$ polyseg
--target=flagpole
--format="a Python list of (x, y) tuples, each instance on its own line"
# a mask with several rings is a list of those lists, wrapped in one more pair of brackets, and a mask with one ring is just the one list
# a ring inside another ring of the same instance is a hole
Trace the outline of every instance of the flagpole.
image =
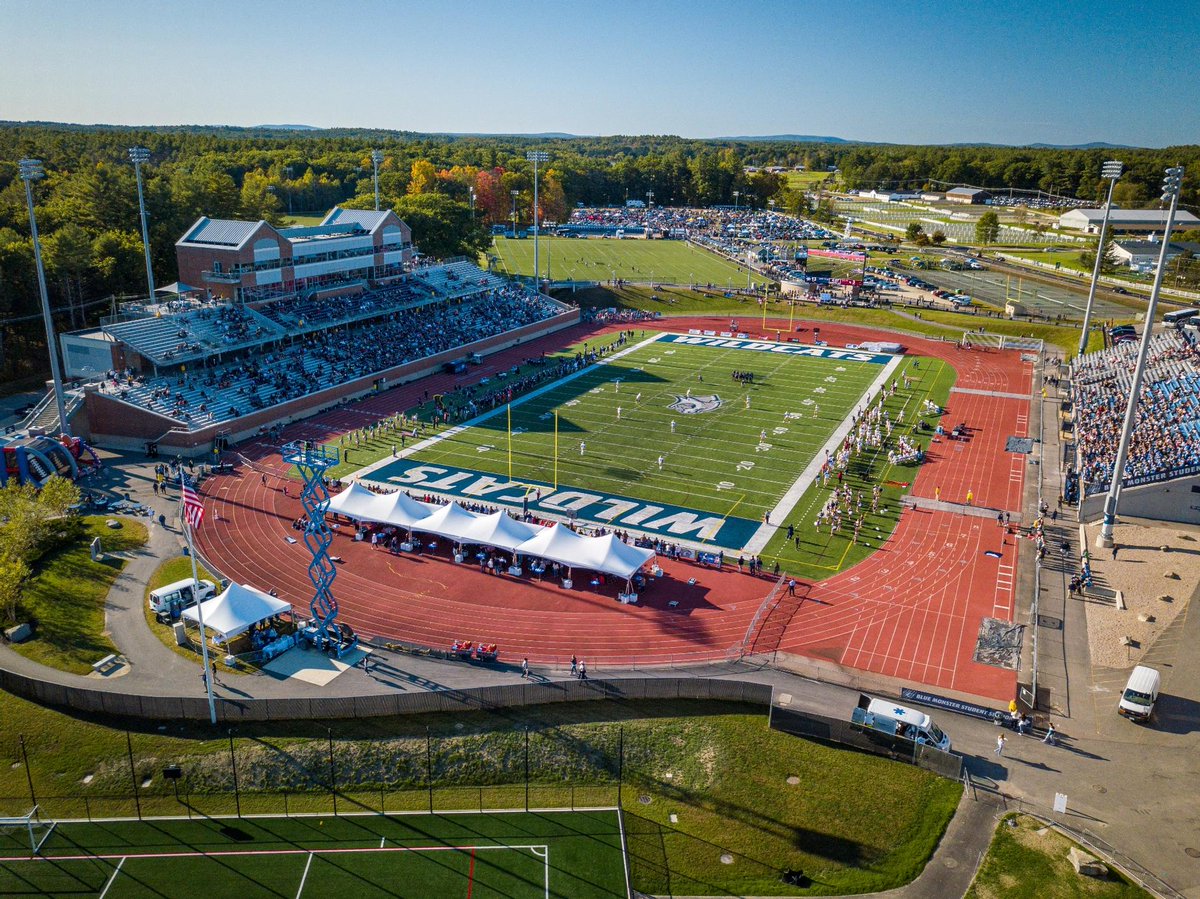
[[(203, 602), (197, 602), (197, 613), (200, 636), (203, 669), (210, 715), (210, 723), (216, 725), (217, 719), (213, 686), (213, 673), (210, 667), (208, 651), (202, 607)], [(183, 511), (181, 498), (181, 522), (184, 532), (191, 564), (194, 592), (199, 590), (199, 582), (195, 553), (191, 533), (191, 528)], [(181, 475), (181, 494), (182, 492), (182, 473)]]

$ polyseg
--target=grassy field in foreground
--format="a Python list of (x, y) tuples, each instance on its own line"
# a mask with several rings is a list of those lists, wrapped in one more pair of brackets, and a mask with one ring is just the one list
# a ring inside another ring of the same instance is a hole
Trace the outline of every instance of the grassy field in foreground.
[(1074, 843), (1064, 835), (1032, 818), (1018, 815), (1005, 817), (998, 828), (966, 899), (1116, 899), (1149, 899), (1150, 894), (1114, 871), (1112, 879), (1103, 881), (1076, 874), (1067, 856)]
[(448, 896), (498, 897), (547, 894), (595, 899), (614, 899), (627, 895), (619, 819), (614, 811), (456, 815), (432, 814), (396, 818), (380, 816), (318, 819), (274, 818), (60, 824), (45, 842), (41, 854), (48, 863), (20, 858), (15, 839), (0, 840), (0, 895), (57, 895), (85, 890), (108, 897), (179, 894), (179, 884), (203, 884), (205, 894), (216, 896), (333, 896), (347, 893), (401, 897)]
[[(538, 242), (542, 277), (546, 276), (547, 268), (554, 280), (606, 281), (615, 278), (639, 282), (659, 282), (679, 284), (711, 284), (723, 288), (744, 288), (748, 285), (746, 269), (707, 251), (678, 240), (614, 239), (591, 238), (579, 239), (542, 236)], [(499, 258), (495, 269), (504, 274), (533, 275), (534, 240), (497, 237), (487, 254)], [(755, 274), (753, 284), (762, 286), (764, 279)]]
[[(330, 737), (340, 810), (379, 809), (382, 796), (390, 810), (426, 808), (426, 753), (428, 745), (437, 809), (470, 809), (477, 803), (523, 803), (525, 727), (530, 729), (531, 802), (544, 804), (577, 801), (614, 801), (619, 746), (623, 746), (624, 798), (635, 889), (652, 893), (723, 895), (798, 894), (778, 881), (781, 869), (800, 868), (814, 881), (810, 894), (831, 894), (891, 888), (915, 877), (936, 845), (961, 795), (960, 785), (913, 767), (769, 731), (761, 709), (733, 704), (673, 701), (641, 703), (581, 703), (496, 711), (341, 721), (244, 723), (233, 731), (243, 812), (282, 813), (285, 800), (292, 811), (330, 812)], [(25, 735), (37, 799), (49, 818), (83, 815), (83, 801), (55, 796), (90, 796), (92, 814), (134, 815), (125, 733), (0, 694), (0, 814), (22, 813), (30, 803), (17, 735)], [(234, 814), (229, 740), (225, 730), (171, 722), (162, 734), (154, 728), (130, 734), (143, 814), (186, 814), (160, 770), (170, 762), (182, 766), (181, 795), (206, 815)]]
[[(35, 622), (34, 637), (27, 642), (11, 645), (14, 650), (33, 661), (76, 674), (88, 674), (93, 663), (117, 650), (105, 634), (105, 604), (110, 587), (126, 563), (115, 554), (130, 552), (143, 545), (148, 537), (144, 523), (119, 517), (122, 527), (116, 530), (106, 527), (106, 516), (90, 516), (78, 521), (79, 532), (65, 546), (49, 553), (36, 564), (34, 574), (24, 588), (20, 602), (25, 615)], [(90, 559), (90, 543), (99, 537), (105, 557), (98, 563)]]

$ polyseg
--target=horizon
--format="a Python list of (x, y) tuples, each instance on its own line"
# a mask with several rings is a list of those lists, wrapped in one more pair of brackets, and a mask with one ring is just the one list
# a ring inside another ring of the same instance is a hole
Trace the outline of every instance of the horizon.
[[(231, 0), (164, 5), (66, 0), (51, 7), (28, 0), (15, 0), (8, 20), (20, 22), (0, 79), (6, 117), (15, 121), (135, 127), (257, 127), (266, 122), (296, 122), (322, 129), (372, 129), (453, 135), (534, 135), (557, 132), (582, 137), (675, 135), (698, 140), (779, 135), (834, 136), (849, 142), (912, 145), (985, 144), (1074, 146), (1097, 143), (1156, 149), (1198, 142), (1200, 111), (1178, 88), (1200, 79), (1200, 5), (1175, 6), (1156, 0), (1140, 8), (1144, 19), (1171, 21), (1173, 45), (1167, 46), (1152, 28), (1138, 28), (1116, 2), (1041, 4), (1035, 20), (1023, 4), (983, 9), (916, 3), (902, 10), (871, 0), (859, 12), (873, 28), (847, 32), (845, 19), (824, 6), (764, 2), (737, 16), (711, 1), (640, 6), (617, 0), (600, 7), (562, 7), (536, 0), (501, 9), (463, 2), (430, 6), (365, 0), (354, 22), (331, 28), (326, 6), (302, 0), (285, 7), (268, 2), (244, 8)], [(212, 42), (213, 22), (220, 23), (222, 41)]]

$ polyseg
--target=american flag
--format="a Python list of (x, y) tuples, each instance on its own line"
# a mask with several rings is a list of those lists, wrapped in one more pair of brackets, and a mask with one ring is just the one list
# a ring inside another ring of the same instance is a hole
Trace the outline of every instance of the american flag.
[(182, 513), (184, 518), (193, 530), (197, 529), (203, 520), (204, 510), (201, 498), (185, 475), (181, 475), (181, 485)]

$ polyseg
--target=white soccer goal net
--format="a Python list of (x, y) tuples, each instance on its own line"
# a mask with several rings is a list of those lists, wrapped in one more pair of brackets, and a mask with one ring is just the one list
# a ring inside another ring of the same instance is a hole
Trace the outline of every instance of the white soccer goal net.
[(55, 826), (55, 822), (41, 816), (38, 805), (24, 815), (0, 817), (0, 845), (7, 844), (23, 848), (27, 847), (33, 856), (38, 854)]

